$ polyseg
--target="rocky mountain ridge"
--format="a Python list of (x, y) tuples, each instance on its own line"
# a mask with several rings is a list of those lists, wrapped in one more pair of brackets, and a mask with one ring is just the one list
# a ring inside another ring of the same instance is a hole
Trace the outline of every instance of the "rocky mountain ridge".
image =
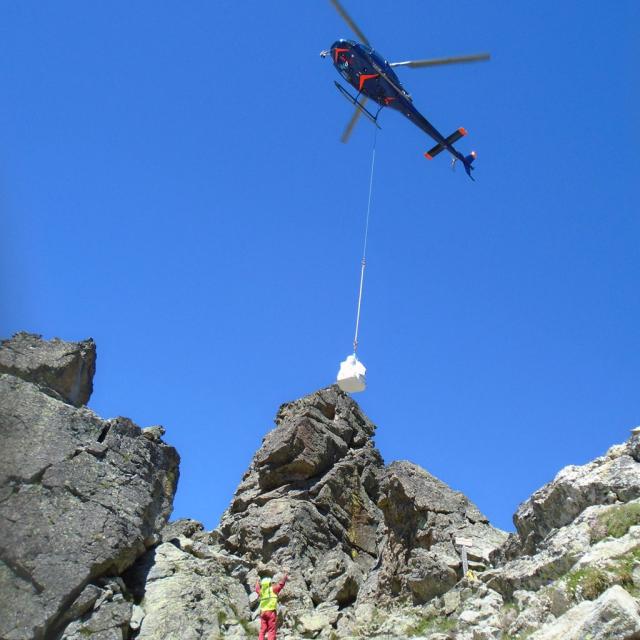
[[(353, 399), (333, 386), (282, 406), (216, 528), (209, 532), (192, 519), (167, 523), (178, 479), (178, 454), (162, 441), (162, 427), (140, 428), (124, 417), (104, 421), (87, 408), (96, 360), (94, 342), (45, 341), (33, 334), (19, 334), (0, 344), (0, 638), (8, 640), (94, 638), (98, 640), (251, 638), (257, 636), (257, 607), (252, 588), (258, 576), (289, 571), (290, 580), (281, 596), (279, 638), (412, 638), (476, 640), (640, 639), (640, 433), (587, 465), (567, 467), (520, 506), (514, 517), (517, 532), (509, 535), (493, 527), (474, 504), (420, 467), (404, 460), (385, 465), (373, 441), (375, 428)], [(463, 576), (459, 540), (464, 537), (472, 573)]]

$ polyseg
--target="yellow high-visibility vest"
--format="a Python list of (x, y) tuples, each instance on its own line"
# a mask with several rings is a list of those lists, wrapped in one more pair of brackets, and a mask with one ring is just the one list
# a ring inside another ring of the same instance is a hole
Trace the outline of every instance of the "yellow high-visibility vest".
[(278, 597), (273, 589), (271, 583), (265, 585), (261, 585), (260, 602), (260, 609), (262, 612), (267, 611), (275, 611), (277, 608)]

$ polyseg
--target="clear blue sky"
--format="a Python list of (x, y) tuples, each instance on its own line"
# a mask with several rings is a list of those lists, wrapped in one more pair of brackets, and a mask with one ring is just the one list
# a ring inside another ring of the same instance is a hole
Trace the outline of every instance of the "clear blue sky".
[[(96, 387), (90, 406), (104, 417), (127, 415), (143, 426), (161, 423), (183, 458), (174, 517), (192, 516), (214, 527), (281, 403), (330, 384), (351, 346), (372, 136), (372, 126), (361, 121), (347, 147), (337, 141), (351, 110), (332, 85), (337, 72), (317, 54), (339, 37), (353, 37), (327, 1), (109, 2), (7, 0), (0, 5), (0, 163), (2, 336), (21, 329), (74, 340), (92, 336), (98, 344)], [(627, 437), (629, 429), (639, 424), (640, 230), (638, 199), (640, 4), (633, 1), (448, 2), (344, 0), (374, 46), (390, 60), (491, 51), (490, 63), (400, 73), (416, 104), (445, 134), (462, 125), (470, 131), (460, 149), (479, 151), (475, 183), (449, 168), (445, 155), (428, 163), (422, 155), (432, 142), (395, 112), (382, 113), (359, 355), (369, 369), (369, 389), (357, 398), (378, 427), (376, 441), (386, 461), (411, 459), (472, 498), (496, 525), (509, 529), (516, 505), (568, 463), (584, 463)]]

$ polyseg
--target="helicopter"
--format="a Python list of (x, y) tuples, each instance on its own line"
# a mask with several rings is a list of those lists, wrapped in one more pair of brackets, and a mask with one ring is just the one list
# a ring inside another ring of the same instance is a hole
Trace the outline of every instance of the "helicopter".
[[(340, 74), (358, 92), (355, 96), (338, 82), (333, 82), (340, 92), (356, 109), (341, 137), (342, 142), (347, 142), (360, 115), (364, 115), (379, 129), (378, 116), (383, 107), (389, 107), (399, 112), (431, 137), (437, 143), (423, 155), (430, 160), (445, 150), (452, 155), (452, 168), (458, 160), (462, 163), (467, 174), (472, 179), (473, 162), (477, 156), (475, 150), (465, 156), (452, 145), (468, 133), (462, 126), (448, 136), (443, 135), (415, 107), (411, 96), (404, 88), (394, 70), (399, 67), (419, 68), (490, 60), (490, 55), (485, 53), (462, 56), (395, 62), (390, 63), (370, 46), (369, 41), (338, 0), (330, 0), (335, 9), (358, 38), (360, 42), (346, 39), (340, 39), (333, 43), (330, 48), (319, 53), (322, 58), (331, 57), (335, 67)], [(368, 98), (379, 104), (375, 114), (365, 107)]]

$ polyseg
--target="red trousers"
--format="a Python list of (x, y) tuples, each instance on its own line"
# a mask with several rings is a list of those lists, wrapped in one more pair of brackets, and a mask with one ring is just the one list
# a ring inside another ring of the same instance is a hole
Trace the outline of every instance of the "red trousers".
[(261, 625), (259, 637), (259, 640), (265, 640), (265, 636), (268, 635), (268, 640), (276, 640), (277, 620), (277, 615), (276, 611), (265, 611), (260, 614), (261, 621)]

